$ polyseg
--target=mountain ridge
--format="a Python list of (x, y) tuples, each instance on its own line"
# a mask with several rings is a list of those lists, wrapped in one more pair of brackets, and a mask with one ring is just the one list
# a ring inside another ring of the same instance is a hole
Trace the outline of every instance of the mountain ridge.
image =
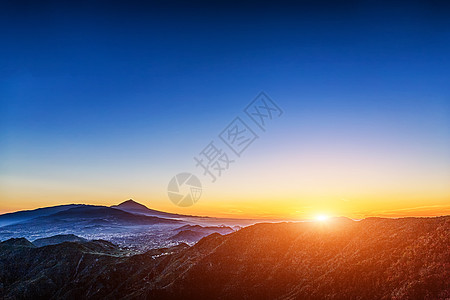
[(4, 214), (0, 214), (0, 227), (19, 223), (28, 220), (43, 216), (46, 216), (57, 212), (66, 210), (72, 208), (83, 206), (85, 204), (64, 204), (66, 205), (61, 205), (39, 208), (31, 210), (23, 210)]
[(6, 249), (0, 252), (0, 278), (4, 278), (3, 292), (5, 296), (18, 295), (23, 298), (96, 299), (106, 298), (157, 299), (331, 299), (443, 299), (450, 297), (450, 270), (448, 266), (450, 235), (450, 216), (433, 218), (379, 219), (345, 222), (301, 222), (263, 223), (250, 226), (225, 236), (215, 233), (203, 238), (192, 247), (166, 248), (128, 257), (121, 255), (113, 244), (67, 243), (39, 248), (0, 246)]
[(109, 206), (112, 208), (120, 209), (128, 212), (142, 214), (150, 216), (166, 217), (175, 218), (194, 217), (194, 216), (178, 214), (166, 212), (148, 208), (148, 207), (131, 199), (129, 199), (117, 205)]

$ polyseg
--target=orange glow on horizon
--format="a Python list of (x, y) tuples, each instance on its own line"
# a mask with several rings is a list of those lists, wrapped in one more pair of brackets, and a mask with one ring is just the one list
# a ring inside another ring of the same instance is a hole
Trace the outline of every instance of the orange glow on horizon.
[[(168, 199), (165, 179), (157, 184), (142, 187), (142, 183), (125, 182), (121, 185), (113, 185), (108, 182), (97, 182), (98, 186), (76, 183), (67, 184), (56, 181), (47, 181), (32, 179), (26, 180), (15, 178), (0, 178), (0, 213), (4, 213), (65, 204), (77, 203), (109, 206), (118, 204), (130, 198), (152, 209), (181, 214), (227, 218), (284, 219), (291, 220), (312, 219), (319, 214), (331, 216), (343, 216), (353, 219), (360, 219), (370, 217), (425, 217), (450, 215), (450, 191), (445, 184), (443, 175), (440, 182), (427, 183), (391, 186), (379, 184), (370, 186), (361, 181), (353, 182), (351, 186), (348, 181), (332, 182), (336, 175), (328, 179), (311, 176), (317, 181), (322, 180), (322, 185), (308, 179), (300, 181), (305, 175), (299, 174), (291, 181), (286, 180), (274, 182), (270, 172), (251, 176), (247, 179), (241, 176), (229, 177), (212, 186), (205, 186), (202, 197), (195, 205), (188, 207), (178, 207)], [(230, 190), (229, 186), (236, 186), (235, 190)]]

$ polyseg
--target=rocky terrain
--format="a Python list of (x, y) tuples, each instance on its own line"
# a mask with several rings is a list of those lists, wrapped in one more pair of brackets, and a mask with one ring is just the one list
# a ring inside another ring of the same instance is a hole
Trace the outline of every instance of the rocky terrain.
[(175, 247), (152, 250), (143, 254), (133, 255), (107, 241), (71, 242), (41, 247), (37, 247), (25, 239), (14, 239), (0, 243), (0, 295), (5, 299), (201, 299), (448, 299), (450, 295), (450, 217), (431, 218), (380, 219), (371, 218), (360, 221), (336, 219), (325, 222), (313, 222), (262, 224), (253, 225), (227, 235), (212, 234), (202, 239), (192, 247), (182, 243)]

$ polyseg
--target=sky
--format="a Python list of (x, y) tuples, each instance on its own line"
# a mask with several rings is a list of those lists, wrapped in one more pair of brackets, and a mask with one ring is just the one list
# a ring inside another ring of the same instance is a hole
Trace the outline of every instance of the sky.
[[(113, 205), (130, 198), (154, 209), (187, 214), (245, 218), (307, 218), (319, 214), (357, 218), (372, 216), (400, 217), (445, 215), (450, 213), (450, 5), (437, 1), (382, 2), (378, 1), (309, 1), (264, 3), (247, 1), (193, 1), (188, 3), (179, 1), (146, 2), (142, 1), (20, 1), (1, 1), (0, 10), (0, 213), (70, 203)], [(168, 183), (173, 176), (183, 172), (195, 174), (202, 182), (202, 196), (193, 206), (180, 207), (171, 202), (167, 194)], [(235, 161), (213, 182), (194, 161), (212, 140)], [(220, 140), (219, 135), (238, 116), (258, 137), (238, 158)], [(284, 113), (271, 119), (264, 132), (243, 111), (263, 90)]]

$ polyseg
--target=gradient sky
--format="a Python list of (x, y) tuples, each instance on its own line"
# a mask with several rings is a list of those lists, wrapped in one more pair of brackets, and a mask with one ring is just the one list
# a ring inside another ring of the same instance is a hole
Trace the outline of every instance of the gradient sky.
[[(320, 213), (358, 218), (369, 216), (443, 215), (450, 213), (450, 7), (437, 1), (411, 1), (394, 5), (371, 1), (302, 1), (295, 4), (278, 1), (276, 5), (253, 2), (182, 2), (106, 1), (19, 1), (0, 3), (0, 213), (66, 203), (115, 204), (130, 198), (156, 209), (183, 213), (219, 216), (304, 218)], [(260, 91), (264, 91), (285, 111), (253, 145), (213, 184), (197, 170), (193, 159), (235, 116), (242, 116), (242, 110)], [(171, 203), (165, 194), (170, 177), (184, 171), (197, 173), (204, 186), (202, 199), (192, 207), (180, 208)]]

